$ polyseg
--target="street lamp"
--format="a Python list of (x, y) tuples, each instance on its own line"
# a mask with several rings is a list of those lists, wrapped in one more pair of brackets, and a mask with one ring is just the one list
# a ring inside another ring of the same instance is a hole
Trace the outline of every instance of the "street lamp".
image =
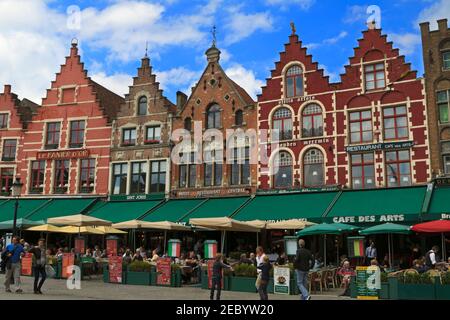
[(16, 177), (15, 181), (12, 185), (12, 195), (15, 199), (14, 219), (13, 222), (13, 236), (17, 235), (16, 234), (16, 231), (17, 215), (19, 204), (19, 198), (21, 194), (21, 190), (23, 185), (21, 182), (19, 177)]

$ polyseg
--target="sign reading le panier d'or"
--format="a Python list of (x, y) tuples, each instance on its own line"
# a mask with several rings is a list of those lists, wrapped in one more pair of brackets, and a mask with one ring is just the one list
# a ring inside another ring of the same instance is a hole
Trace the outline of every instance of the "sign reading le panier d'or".
[(50, 151), (38, 152), (37, 155), (37, 160), (52, 160), (69, 159), (86, 158), (90, 156), (89, 150), (85, 149), (83, 150), (78, 150), (56, 151)]
[(405, 142), (380, 143), (364, 145), (352, 146), (346, 146), (344, 150), (350, 153), (355, 152), (373, 151), (382, 150), (394, 150), (410, 148), (414, 146), (414, 142), (412, 141), (407, 141)]

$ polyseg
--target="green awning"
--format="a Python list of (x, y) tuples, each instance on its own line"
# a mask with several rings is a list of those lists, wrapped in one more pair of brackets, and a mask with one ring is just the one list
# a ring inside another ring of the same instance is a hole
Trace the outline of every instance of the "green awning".
[(321, 222), (321, 218), (336, 196), (338, 192), (305, 192), (305, 193), (266, 195), (258, 195), (247, 205), (238, 212), (233, 218), (237, 220), (244, 221), (260, 220), (269, 221), (273, 221), (295, 219), (303, 219), (314, 222)]
[[(34, 221), (23, 218), (20, 218), (16, 220), (16, 227), (22, 229), (23, 229), (40, 225), (44, 224), (43, 220), (38, 221)], [(9, 221), (4, 221), (0, 222), (0, 230), (7, 230), (11, 229), (12, 231), (14, 224), (14, 220), (7, 220)]]
[(337, 235), (345, 233), (349, 233), (354, 231), (358, 229), (358, 227), (351, 225), (339, 223), (320, 223), (322, 224), (317, 224), (306, 228), (296, 233), (296, 236), (301, 237), (301, 236), (322, 235)]
[(232, 197), (228, 198), (211, 198), (206, 201), (188, 215), (182, 218), (180, 222), (184, 222), (188, 223), (189, 219), (196, 218), (206, 218), (229, 217), (232, 215), (247, 202), (251, 198), (247, 197)]
[(344, 190), (339, 197), (325, 218), (326, 222), (350, 223), (348, 224), (359, 223), (363, 224), (392, 222), (396, 223), (413, 222), (418, 221), (422, 208), (427, 188), (428, 187), (412, 187), (381, 189), (357, 190)]
[(151, 201), (134, 201), (112, 202), (103, 202), (103, 205), (99, 204), (95, 205), (92, 209), (88, 211), (87, 215), (106, 220), (116, 223), (137, 219), (143, 216), (148, 212), (160, 204), (162, 202), (158, 200), (153, 200)]
[(433, 190), (431, 201), (427, 213), (422, 215), (422, 219), (427, 221), (430, 220), (436, 220), (443, 219), (450, 220), (450, 187), (438, 187)]
[(384, 234), (409, 234), (411, 233), (410, 228), (412, 227), (403, 225), (391, 223), (383, 223), (385, 224), (378, 225), (361, 230), (358, 232), (362, 235)]
[[(17, 218), (24, 218), (28, 216), (38, 209), (46, 204), (50, 199), (19, 199), (19, 205), (17, 213)], [(0, 207), (0, 221), (12, 220), (14, 217), (15, 204), (16, 200), (12, 199), (11, 200), (1, 204)]]
[(179, 200), (172, 200), (165, 202), (165, 204), (152, 211), (143, 218), (142, 219), (143, 221), (152, 222), (169, 221), (173, 222), (177, 222), (190, 213), (194, 209), (206, 200), (204, 199), (183, 199)]
[(81, 214), (91, 205), (98, 199), (96, 198), (89, 198), (81, 199), (74, 198), (72, 199), (53, 199), (43, 206), (34, 212), (26, 218), (34, 221), (41, 220), (45, 220), (49, 218), (64, 216), (79, 214)]

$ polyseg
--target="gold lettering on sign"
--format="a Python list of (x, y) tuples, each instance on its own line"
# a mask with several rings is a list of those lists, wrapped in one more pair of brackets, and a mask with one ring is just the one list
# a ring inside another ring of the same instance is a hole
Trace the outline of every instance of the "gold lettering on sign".
[(40, 160), (52, 160), (65, 159), (80, 158), (84, 158), (89, 157), (89, 150), (77, 150), (73, 151), (55, 151), (41, 152), (37, 153), (37, 159)]

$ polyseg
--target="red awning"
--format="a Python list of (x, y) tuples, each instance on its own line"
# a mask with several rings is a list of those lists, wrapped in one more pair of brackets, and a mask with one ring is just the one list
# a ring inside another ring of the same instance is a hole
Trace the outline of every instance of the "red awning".
[(450, 232), (450, 220), (435, 220), (437, 221), (433, 221), (417, 224), (413, 226), (412, 226), (411, 230), (416, 232), (429, 233), (443, 233)]

